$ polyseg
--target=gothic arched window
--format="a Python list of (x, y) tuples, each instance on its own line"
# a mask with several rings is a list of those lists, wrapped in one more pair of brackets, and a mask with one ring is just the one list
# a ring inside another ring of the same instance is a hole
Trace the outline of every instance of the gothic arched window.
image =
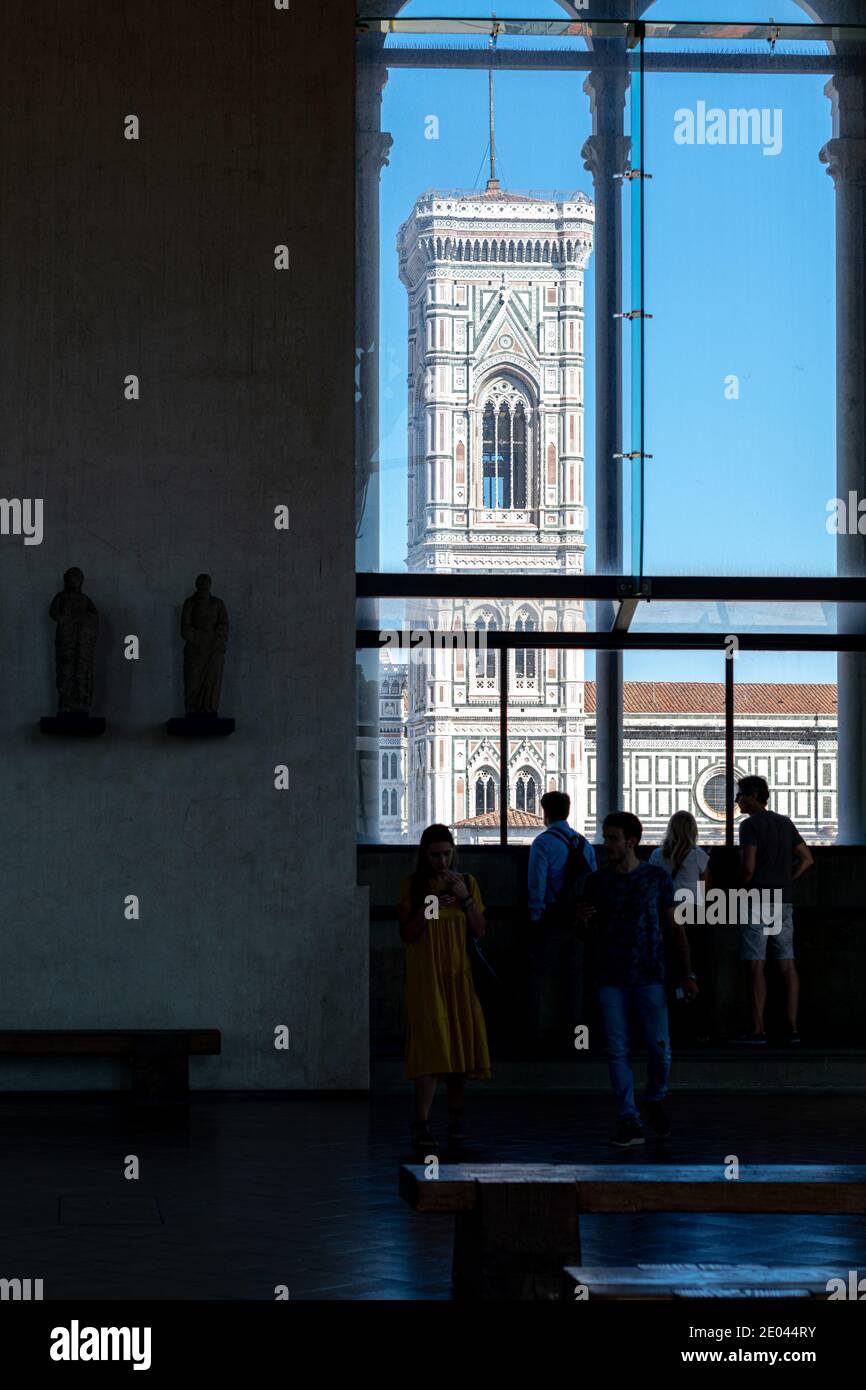
[(388, 754), (383, 752), (382, 759), (382, 777), (387, 778), (389, 774), (388, 769)]
[(527, 414), (523, 400), (511, 389), (506, 381), (496, 382), (483, 412), (482, 427), (482, 506), (491, 509), (520, 509), (527, 507)]
[(390, 796), (390, 812), (392, 816), (398, 816), (398, 795), (396, 790), (392, 790)]
[[(476, 677), (494, 679), (496, 675), (496, 658), (495, 651), (487, 647), (479, 646), (476, 652)], [(498, 621), (492, 613), (485, 611), (475, 620), (475, 627), (477, 631), (481, 632), (498, 630)]]
[[(533, 649), (516, 649), (515, 654), (515, 673), (518, 677), (531, 680), (535, 680), (537, 668), (536, 661), (537, 652)], [(536, 631), (536, 624), (534, 618), (522, 611), (515, 622), (515, 631)]]
[(495, 782), (492, 774), (485, 770), (478, 776), (475, 786), (475, 814), (479, 815), (496, 810), (496, 793)]
[(537, 799), (537, 788), (535, 776), (529, 770), (522, 770), (518, 776), (515, 789), (516, 809), (536, 815)]
[(388, 812), (388, 807), (389, 803), (388, 798), (388, 793), (385, 789), (382, 793), (382, 814), (387, 816)]

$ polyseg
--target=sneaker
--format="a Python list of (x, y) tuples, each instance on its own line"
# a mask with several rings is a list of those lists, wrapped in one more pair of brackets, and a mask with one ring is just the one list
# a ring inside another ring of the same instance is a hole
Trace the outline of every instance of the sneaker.
[(766, 1045), (768, 1039), (763, 1031), (759, 1033), (751, 1033), (743, 1035), (735, 1040), (738, 1044), (753, 1045)]
[(640, 1125), (634, 1121), (628, 1120), (621, 1120), (618, 1125), (616, 1130), (610, 1141), (611, 1145), (624, 1148), (644, 1144), (646, 1139)]
[(671, 1126), (669, 1118), (661, 1102), (646, 1102), (644, 1107), (647, 1121), (654, 1132), (658, 1137), (666, 1137), (670, 1134)]
[(426, 1123), (421, 1121), (412, 1123), (411, 1132), (411, 1140), (413, 1149), (425, 1155), (429, 1153), (434, 1154), (438, 1151), (438, 1143)]
[(799, 1032), (796, 1030), (791, 1030), (787, 1037), (787, 1043), (792, 1046), (801, 1044), (801, 1038)]

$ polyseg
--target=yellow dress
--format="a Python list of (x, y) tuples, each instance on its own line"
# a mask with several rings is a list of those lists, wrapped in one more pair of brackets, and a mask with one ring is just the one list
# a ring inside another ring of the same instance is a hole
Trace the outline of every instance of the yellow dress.
[[(466, 914), (455, 904), (441, 908), (438, 919), (429, 921), (419, 939), (406, 945), (406, 1011), (407, 1015), (406, 1078), (463, 1072), (476, 1079), (489, 1079), (490, 1064), (484, 1015), (473, 984), (470, 961), (466, 946)], [(399, 906), (411, 907), (411, 879), (407, 877), (401, 882)], [(485, 910), (475, 877), (467, 876), (472, 894), (479, 911)], [(435, 881), (429, 892), (436, 892)]]

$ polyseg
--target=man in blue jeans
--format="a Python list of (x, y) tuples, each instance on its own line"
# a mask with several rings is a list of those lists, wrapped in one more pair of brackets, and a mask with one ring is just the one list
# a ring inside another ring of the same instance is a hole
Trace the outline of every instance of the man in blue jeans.
[(641, 821), (629, 812), (615, 812), (605, 818), (602, 828), (607, 864), (586, 881), (581, 916), (593, 925), (596, 981), (609, 1057), (609, 1069), (618, 1111), (618, 1127), (610, 1143), (621, 1148), (645, 1143), (645, 1137), (635, 1099), (630, 1054), (631, 1021), (633, 1017), (648, 1051), (645, 1109), (648, 1124), (662, 1138), (671, 1131), (665, 1108), (671, 1059), (665, 984), (665, 926), (669, 929), (678, 951), (680, 984), (685, 1000), (693, 999), (699, 991), (691, 968), (686, 930), (674, 920), (674, 883), (663, 868), (640, 861), (635, 852), (642, 835)]

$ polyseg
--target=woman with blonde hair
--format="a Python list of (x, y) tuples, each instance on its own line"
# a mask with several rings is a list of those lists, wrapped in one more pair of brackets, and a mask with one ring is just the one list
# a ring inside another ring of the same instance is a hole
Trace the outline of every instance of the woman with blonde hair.
[(467, 934), (478, 940), (485, 936), (484, 907), (476, 879), (454, 872), (455, 843), (449, 827), (437, 824), (426, 827), (420, 841), (415, 872), (401, 882), (397, 914), (401, 937), (406, 946), (406, 1076), (415, 1082), (415, 1114), (411, 1133), (414, 1147), (424, 1153), (435, 1152), (437, 1146), (427, 1122), (439, 1080), (445, 1079), (448, 1107), (448, 1140), (456, 1143), (462, 1136), (461, 1120), (465, 1082), (470, 1077), (486, 1079), (490, 1076), (489, 1053), (483, 1012), (474, 987)]
[(697, 846), (698, 827), (694, 817), (689, 811), (679, 810), (671, 816), (662, 844), (651, 853), (650, 863), (664, 868), (672, 877), (675, 889), (686, 888), (696, 897), (698, 881), (704, 879), (706, 867), (710, 857)]

